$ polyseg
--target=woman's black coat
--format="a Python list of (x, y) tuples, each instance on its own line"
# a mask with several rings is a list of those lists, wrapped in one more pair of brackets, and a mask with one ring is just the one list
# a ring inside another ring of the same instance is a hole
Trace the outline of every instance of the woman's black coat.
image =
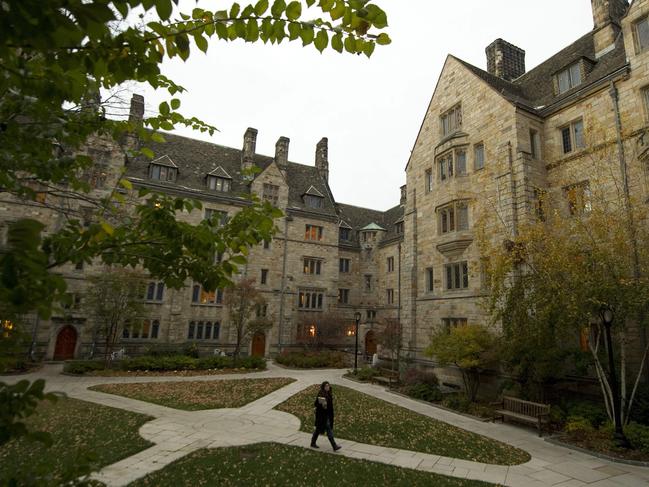
[(328, 419), (330, 426), (333, 430), (334, 422), (334, 411), (333, 398), (331, 394), (325, 396), (327, 400), (327, 406), (326, 408), (321, 405), (317, 397), (314, 402), (315, 410), (315, 423), (316, 431), (320, 434), (324, 434), (326, 429), (326, 423)]

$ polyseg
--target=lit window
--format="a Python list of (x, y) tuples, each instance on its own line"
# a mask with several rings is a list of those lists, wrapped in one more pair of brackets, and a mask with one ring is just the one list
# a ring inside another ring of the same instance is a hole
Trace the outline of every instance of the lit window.
[(445, 265), (446, 279), (446, 290), (452, 290), (465, 289), (469, 287), (468, 272), (468, 262), (462, 262)]
[(581, 77), (581, 73), (579, 63), (576, 63), (562, 71), (557, 74), (558, 93), (561, 94), (581, 84), (582, 80)]
[(192, 304), (209, 305), (217, 305), (222, 303), (223, 295), (223, 291), (219, 289), (215, 291), (206, 291), (200, 284), (195, 284), (192, 289)]
[(584, 129), (582, 120), (578, 120), (560, 129), (564, 155), (570, 153), (577, 149), (581, 149), (585, 147), (584, 138)]
[(211, 190), (223, 192), (229, 192), (231, 188), (231, 183), (230, 179), (214, 176), (208, 176), (208, 188)]
[(479, 170), (484, 168), (485, 160), (485, 151), (484, 144), (478, 144), (474, 146), (474, 169)]
[(645, 17), (634, 24), (635, 29), (634, 30), (638, 51), (643, 51), (649, 48), (649, 17)]
[(442, 135), (444, 137), (453, 133), (462, 128), (462, 116), (461, 105), (457, 105), (448, 111), (442, 114), (440, 118), (440, 122)]
[(317, 241), (321, 241), (323, 236), (323, 227), (312, 225), (305, 225), (305, 240)]

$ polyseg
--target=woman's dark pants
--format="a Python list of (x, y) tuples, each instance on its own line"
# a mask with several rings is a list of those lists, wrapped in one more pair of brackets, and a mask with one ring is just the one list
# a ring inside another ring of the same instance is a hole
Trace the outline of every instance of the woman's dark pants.
[[(326, 421), (325, 430), (326, 434), (332, 446), (333, 447), (337, 446), (336, 445), (335, 441), (329, 420)], [(317, 427), (313, 434), (311, 441), (311, 445), (315, 445), (318, 437), (319, 435)]]

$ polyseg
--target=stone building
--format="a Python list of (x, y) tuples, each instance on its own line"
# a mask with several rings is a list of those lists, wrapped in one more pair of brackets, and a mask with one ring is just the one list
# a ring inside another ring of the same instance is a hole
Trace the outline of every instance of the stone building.
[(562, 201), (565, 214), (587, 209), (594, 191), (610, 192), (626, 178), (631, 199), (644, 204), (649, 196), (649, 0), (636, 0), (630, 5), (624, 0), (591, 0), (595, 28), (530, 71), (526, 71), (524, 50), (499, 38), (486, 48), (487, 72), (449, 54), (443, 68), (413, 148), (407, 167), (402, 303), (401, 314), (406, 344), (411, 356), (424, 360), (422, 353), (433, 330), (464, 324), (488, 321), (479, 303), (484, 291), (481, 256), (475, 243), (475, 226), (478, 215), (492, 214), (492, 234), (502, 239), (516, 234), (520, 223), (538, 216), (540, 195), (551, 193), (553, 201)]
[[(627, 179), (632, 199), (647, 202), (649, 190), (649, 0), (591, 0), (595, 28), (530, 71), (526, 71), (524, 50), (499, 38), (487, 47), (487, 71), (448, 55), (406, 167), (407, 184), (401, 188), (400, 204), (384, 212), (338, 203), (328, 183), (329, 169), (326, 137), (315, 146), (315, 166), (289, 163), (289, 138), (278, 139), (274, 158), (255, 153), (257, 130), (247, 129), (241, 150), (166, 134), (167, 143), (155, 146), (156, 159), (126, 165), (126, 175), (134, 185), (201, 200), (205, 209), (187, 216), (194, 223), (218, 211), (230, 216), (246, 203), (242, 195), (252, 192), (275, 203), (286, 215), (276, 223), (280, 230), (271, 243), (252, 250), (244, 275), (254, 279), (268, 300), (267, 315), (273, 322), (272, 330), (249, 343), (249, 352), (268, 355), (295, 344), (314, 331), (318, 316), (332, 310), (340, 313), (352, 328), (354, 313), (361, 312), (360, 348), (374, 352), (376, 327), (388, 317), (402, 322), (404, 349), (415, 361), (426, 362), (423, 352), (435, 330), (469, 322), (478, 323), (488, 320), (479, 304), (484, 294), (482, 267), (474, 233), (477, 215), (486, 209), (496, 215), (493, 235), (516, 234), (519, 223), (536, 216), (540, 195), (550, 193), (565, 201), (566, 213), (586, 207), (593, 191)], [(206, 293), (192, 282), (177, 292), (151, 282), (145, 297), (151, 319), (145, 336), (125, 336), (121, 342), (128, 349), (155, 343), (196, 343), (206, 350), (232, 347), (234, 339), (220, 293)], [(80, 293), (80, 307), (43, 323), (33, 323), (38, 344), (45, 357), (83, 356), (88, 352), (91, 324), (83, 315), (84, 278), (92, 269), (64, 269), (72, 293)], [(91, 177), (97, 192), (125, 166), (121, 153), (99, 141), (88, 150), (98, 163)], [(5, 221), (24, 216), (41, 218), (54, 228), (57, 221), (39, 201), (2, 204), (0, 218)], [(608, 179), (594, 178), (596, 168), (604, 165), (613, 166), (616, 176)], [(131, 117), (143, 116), (143, 100), (134, 96)], [(251, 179), (241, 172), (254, 164), (262, 170)], [(341, 346), (354, 346), (352, 333), (340, 338)]]

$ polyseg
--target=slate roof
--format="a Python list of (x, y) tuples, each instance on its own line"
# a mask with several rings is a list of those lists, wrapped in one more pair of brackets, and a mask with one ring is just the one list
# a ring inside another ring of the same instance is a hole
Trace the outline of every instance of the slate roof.
[[(623, 39), (620, 34), (616, 40), (614, 49), (598, 59), (595, 58), (593, 32), (589, 32), (539, 65), (518, 78), (510, 82), (493, 75), (460, 59), (455, 58), (468, 69), (508, 100), (513, 103), (534, 111), (555, 104), (568, 97), (573, 93), (623, 67), (627, 62)], [(594, 66), (583, 80), (581, 84), (559, 95), (555, 95), (554, 90), (553, 76), (558, 72), (583, 58)]]
[(395, 224), (403, 219), (404, 210), (403, 206), (398, 205), (384, 212), (355, 206), (341, 203), (338, 203), (339, 217), (345, 222), (353, 228), (356, 232), (355, 239), (357, 244), (357, 235), (358, 231), (367, 227), (373, 227), (378, 225), (380, 228), (386, 230), (382, 240), (385, 241), (398, 236)]

